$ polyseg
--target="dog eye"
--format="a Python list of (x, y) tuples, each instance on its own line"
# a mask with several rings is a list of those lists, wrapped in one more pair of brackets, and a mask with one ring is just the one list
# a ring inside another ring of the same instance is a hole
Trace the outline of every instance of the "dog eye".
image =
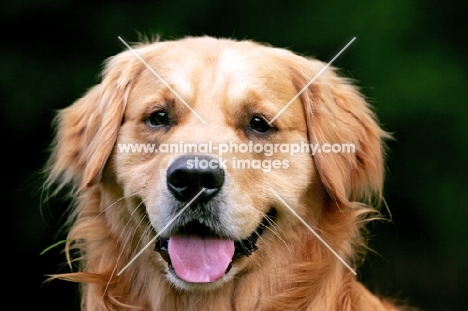
[(170, 121), (169, 114), (165, 111), (161, 110), (153, 113), (146, 119), (146, 124), (151, 127), (157, 127), (167, 125), (169, 125)]
[(255, 131), (264, 133), (265, 132), (266, 132), (271, 128), (267, 121), (263, 118), (259, 116), (254, 116), (251, 120), (249, 124), (249, 128)]

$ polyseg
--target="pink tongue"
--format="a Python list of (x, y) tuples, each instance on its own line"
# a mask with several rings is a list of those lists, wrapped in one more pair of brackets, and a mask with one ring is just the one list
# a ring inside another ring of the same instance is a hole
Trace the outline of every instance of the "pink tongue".
[(188, 282), (201, 283), (214, 282), (220, 279), (225, 273), (233, 257), (235, 248), (233, 240), (222, 239), (214, 237), (205, 237), (194, 235), (179, 235), (170, 237), (168, 245), (168, 250), (172, 265), (177, 275), (182, 279)]

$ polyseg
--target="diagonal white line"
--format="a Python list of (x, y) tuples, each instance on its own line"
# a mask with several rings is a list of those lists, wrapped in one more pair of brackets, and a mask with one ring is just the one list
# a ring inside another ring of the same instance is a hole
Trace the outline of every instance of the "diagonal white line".
[(339, 256), (320, 236), (317, 232), (306, 223), (288, 204), (271, 188), (268, 189), (288, 208), (305, 226), (323, 243), (333, 254), (339, 260), (355, 275), (357, 275), (357, 274), (344, 260), (344, 259)]
[(267, 123), (270, 124), (277, 118), (300, 96), (315, 80), (333, 63), (349, 46), (356, 38), (357, 37), (353, 37), (347, 45), (339, 51), (337, 55), (325, 66), (315, 75), (313, 79), (298, 92), (280, 111)]
[(202, 123), (207, 124), (205, 120), (192, 108), (187, 103), (166, 81), (153, 69), (152, 69), (146, 61), (133, 49), (119, 36), (118, 35), (119, 40), (141, 61), (165, 86), (181, 101), (184, 105), (202, 121)]
[(193, 202), (206, 188), (202, 188), (202, 190), (194, 196), (191, 201), (187, 203), (185, 207), (178, 212), (159, 232), (156, 236), (139, 251), (127, 264), (127, 265), (122, 268), (118, 274), (117, 272), (117, 276), (120, 276), (136, 259), (138, 257), (142, 254), (144, 250), (145, 250), (155, 242), (155, 241), (161, 234), (163, 232), (184, 212)]

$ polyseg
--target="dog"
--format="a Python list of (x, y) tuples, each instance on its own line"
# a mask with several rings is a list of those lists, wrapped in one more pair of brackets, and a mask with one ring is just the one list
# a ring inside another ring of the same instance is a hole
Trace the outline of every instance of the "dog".
[[(205, 36), (182, 38), (170, 41), (147, 41), (136, 44), (106, 61), (101, 81), (70, 106), (58, 112), (55, 125), (56, 133), (46, 170), (48, 189), (69, 189), (74, 200), (65, 250), (70, 268), (78, 262), (79, 270), (50, 277), (81, 283), (81, 310), (308, 310), (331, 311), (404, 310), (392, 301), (372, 293), (356, 279), (356, 269), (363, 259), (366, 248), (365, 223), (379, 216), (378, 206), (381, 201), (384, 176), (385, 140), (391, 137), (379, 124), (375, 114), (354, 82), (339, 74), (338, 70), (316, 59), (258, 42)], [(344, 145), (353, 147), (347, 153), (340, 148)]]

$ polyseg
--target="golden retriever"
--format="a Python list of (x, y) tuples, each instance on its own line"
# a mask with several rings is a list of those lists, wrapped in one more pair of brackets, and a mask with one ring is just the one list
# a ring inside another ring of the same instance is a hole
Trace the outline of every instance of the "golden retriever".
[[(52, 276), (81, 283), (82, 310), (239, 310), (302, 310), (335, 311), (400, 310), (394, 304), (373, 294), (357, 281), (354, 270), (362, 259), (365, 248), (364, 228), (367, 220), (377, 216), (376, 207), (381, 199), (384, 173), (384, 141), (389, 135), (379, 126), (374, 114), (356, 87), (330, 67), (316, 76), (327, 64), (317, 60), (300, 56), (288, 50), (249, 41), (203, 37), (189, 37), (171, 41), (141, 43), (107, 60), (101, 81), (72, 105), (58, 112), (56, 137), (47, 170), (46, 187), (58, 189), (71, 186), (74, 203), (66, 249), (68, 264), (78, 263), (79, 271)], [(342, 150), (345, 145), (355, 149)]]

